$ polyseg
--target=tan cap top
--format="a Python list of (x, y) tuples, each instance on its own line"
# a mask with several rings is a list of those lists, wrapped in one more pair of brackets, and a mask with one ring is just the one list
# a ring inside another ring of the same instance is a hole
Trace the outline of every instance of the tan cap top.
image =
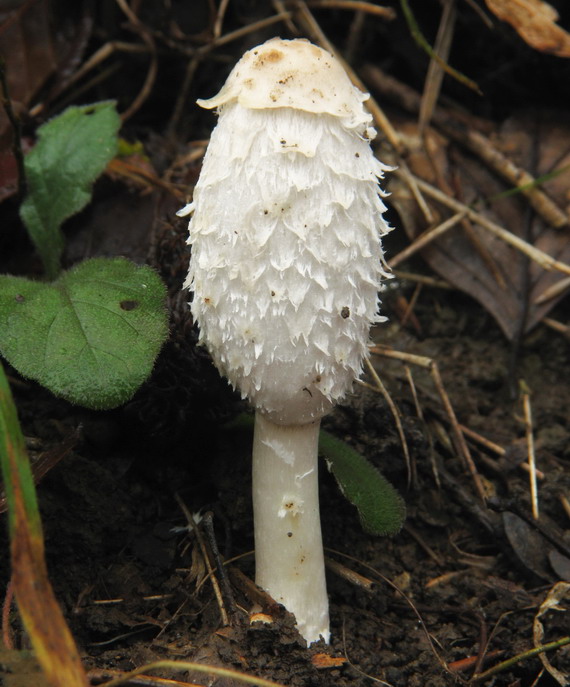
[(256, 109), (288, 107), (313, 113), (324, 113), (350, 119), (355, 123), (367, 123), (372, 119), (361, 104), (370, 96), (363, 93), (353, 85), (339, 60), (329, 53), (304, 39), (286, 40), (274, 38), (246, 52), (231, 72), (220, 92), (210, 99), (197, 101), (200, 106), (210, 109), (235, 101), (247, 108)]

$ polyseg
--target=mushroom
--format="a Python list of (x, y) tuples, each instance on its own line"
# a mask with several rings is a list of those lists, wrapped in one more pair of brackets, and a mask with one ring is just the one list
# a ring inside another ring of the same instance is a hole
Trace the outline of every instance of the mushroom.
[(200, 329), (200, 341), (207, 347), (219, 371), (256, 408), (253, 454), (253, 498), (257, 584), (295, 615), (298, 630), (309, 644), (322, 638), (328, 643), (330, 632), (318, 498), (318, 437), (321, 418), (349, 392), (367, 354), (371, 325), (384, 319), (378, 315), (378, 292), (387, 273), (380, 239), (389, 229), (382, 215), (386, 210), (378, 180), (388, 168), (374, 157), (369, 142), (376, 135), (363, 103), (369, 96), (353, 86), (338, 59), (305, 39), (285, 40), (275, 38), (247, 52), (235, 66), (218, 95), (198, 102), (203, 108), (218, 109), (218, 123), (212, 133), (191, 204), (178, 213), (191, 216), (188, 239), (192, 247), (191, 265), (185, 286), (193, 292), (191, 311)]

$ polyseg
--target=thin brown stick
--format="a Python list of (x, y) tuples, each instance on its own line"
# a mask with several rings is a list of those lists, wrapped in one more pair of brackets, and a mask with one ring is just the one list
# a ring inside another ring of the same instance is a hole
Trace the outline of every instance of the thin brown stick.
[(486, 500), (486, 496), (482, 481), (478, 473), (465, 439), (464, 435), (461, 431), (452, 405), (443, 384), (437, 363), (433, 360), (431, 368), (432, 376), (437, 389), (449, 419), (456, 443), (457, 449), (462, 457), (466, 466), (470, 473), (474, 482), (477, 493), (484, 503)]
[(540, 305), (548, 301), (561, 295), (565, 291), (570, 288), (570, 277), (561, 279), (557, 282), (546, 289), (534, 300), (534, 305)]
[(398, 166), (400, 175), (404, 180), (428, 225), (433, 223), (435, 219), (434, 215), (424, 196), (418, 187), (415, 176), (410, 171), (405, 161), (401, 159)]
[[(487, 166), (526, 196), (533, 209), (548, 223), (557, 228), (568, 226), (570, 218), (539, 186), (536, 179), (528, 172), (517, 165), (500, 151), (489, 138), (472, 126), (468, 126), (457, 116), (437, 109), (433, 116), (432, 121), (447, 137), (459, 143), (477, 155)], [(416, 114), (421, 111), (421, 99), (419, 94), (411, 88), (383, 72), (377, 66), (367, 65), (364, 70), (365, 76), (377, 90), (394, 100), (405, 109)]]
[(405, 365), (406, 377), (411, 390), (412, 396), (416, 410), (417, 415), (420, 420), (424, 420), (423, 412), (419, 400), (418, 396), (417, 391), (411, 370), (410, 365)]
[(459, 224), (466, 215), (466, 211), (460, 211), (437, 226), (429, 229), (424, 232), (418, 237), (407, 247), (387, 262), (391, 268), (396, 266), (414, 254), (421, 250), (427, 245), (435, 240), (452, 228)]
[[(414, 289), (414, 291), (410, 300), (401, 319), (400, 323), (403, 328), (406, 325), (409, 319), (412, 318), (417, 322), (417, 319), (414, 314), (414, 309), (422, 289), (422, 284), (418, 283)], [(419, 326), (419, 321), (416, 325)]]
[(337, 561), (328, 557), (325, 557), (325, 561), (326, 567), (339, 576), (348, 581), (352, 584), (363, 589), (370, 592), (376, 586), (374, 582)]
[(523, 404), (526, 441), (527, 445), (531, 500), (532, 512), (534, 519), (537, 520), (539, 516), (537, 481), (535, 453), (531, 403), (530, 400), (530, 393), (524, 391), (522, 396)]
[[(439, 96), (444, 75), (444, 71), (439, 61), (431, 57), (424, 85), (419, 114), (419, 129), (422, 134), (431, 119)], [(455, 0), (445, 0), (433, 52), (444, 62), (448, 62), (455, 27), (456, 11)]]
[(568, 498), (567, 498), (565, 494), (559, 494), (559, 499), (564, 510), (569, 519), (570, 519), (570, 502)]
[[(560, 228), (568, 226), (570, 219), (566, 213), (543, 191), (539, 187), (534, 177), (527, 171), (519, 167), (496, 148), (486, 136), (474, 130), (464, 130), (454, 136), (466, 145), (470, 150), (478, 155), (487, 165), (515, 187), (526, 197), (533, 208), (546, 222), (556, 228)], [(445, 129), (446, 135), (451, 135), (453, 131)]]
[(200, 63), (200, 56), (194, 55), (188, 62), (182, 84), (178, 92), (175, 104), (168, 126), (169, 132), (174, 132), (184, 111), (190, 87)]
[(453, 408), (442, 381), (437, 362), (427, 357), (400, 352), (380, 345), (371, 346), (370, 352), (383, 356), (414, 364), (429, 370), (447, 415), (455, 441), (455, 446), (473, 480), (477, 492), (482, 501), (485, 502), (486, 497), (483, 485), (460, 427)]
[(483, 446), (493, 453), (503, 457), (506, 453), (506, 449), (499, 445), (489, 440), (485, 437), (477, 433), (463, 425), (459, 424), (460, 429), (464, 435)]
[(220, 4), (217, 12), (213, 28), (213, 35), (215, 39), (219, 38), (221, 34), (224, 17), (230, 0), (220, 0)]
[[(460, 429), (466, 437), (483, 446), (491, 452), (503, 457), (506, 453), (506, 449), (498, 445), (470, 429), (460, 424)], [(535, 471), (537, 479), (542, 480), (545, 478), (545, 474), (535, 467)], [(517, 467), (519, 467), (527, 472), (530, 470), (528, 463), (522, 463)]]
[(401, 416), (400, 412), (370, 361), (370, 359), (366, 357), (366, 365), (376, 385), (377, 390), (382, 394), (388, 405), (393, 416), (400, 439), (407, 469), (407, 476), (408, 486), (410, 485), (412, 476), (410, 455), (405, 435), (401, 421)]
[(229, 621), (218, 581), (210, 561), (206, 545), (201, 532), (197, 525), (193, 516), (178, 494), (175, 494), (176, 501), (184, 514), (188, 523), (191, 527), (196, 536), (208, 573), (209, 578), (211, 579), (212, 585), (217, 601), (220, 612), (222, 623), (225, 627), (229, 625)]
[[(450, 197), (433, 186), (416, 176), (416, 183), (423, 192), (435, 200), (457, 212), (465, 210), (467, 217), (483, 228), (489, 231), (513, 247), (529, 257), (547, 271), (555, 270), (570, 275), (570, 265), (559, 261), (546, 253), (538, 249), (499, 225), (486, 218), (468, 206)], [(398, 170), (394, 173), (399, 174)]]
[(206, 46), (199, 51), (203, 54), (209, 53), (213, 49), (237, 40), (245, 36), (265, 28), (279, 22), (289, 20), (293, 15), (291, 11), (286, 11), (279, 14), (273, 15), (247, 25), (231, 32), (223, 35), (212, 41)]
[[(282, 14), (286, 12), (286, 9), (283, 0), (272, 0), (272, 4), (277, 14)], [(291, 19), (289, 18), (283, 20), (289, 32), (293, 35), (299, 35), (299, 30)]]
[(335, 8), (348, 10), (365, 13), (380, 17), (387, 20), (392, 20), (396, 19), (397, 15), (396, 11), (390, 7), (384, 7), (372, 4), (373, 3), (357, 0), (308, 0), (307, 5), (316, 9), (325, 8)]
[(426, 275), (418, 274), (400, 270), (392, 270), (393, 275), (398, 279), (422, 284), (427, 286), (449, 290), (454, 288), (446, 281)]
[(554, 330), (570, 338), (570, 326), (567, 325), (551, 318), (546, 317), (542, 319), (542, 323)]
[(127, 17), (132, 25), (148, 48), (151, 57), (145, 80), (138, 94), (126, 111), (121, 114), (122, 121), (125, 122), (137, 112), (150, 95), (153, 86), (158, 72), (158, 65), (157, 52), (154, 38), (151, 33), (144, 25), (130, 7), (126, 0), (115, 0), (120, 8)]

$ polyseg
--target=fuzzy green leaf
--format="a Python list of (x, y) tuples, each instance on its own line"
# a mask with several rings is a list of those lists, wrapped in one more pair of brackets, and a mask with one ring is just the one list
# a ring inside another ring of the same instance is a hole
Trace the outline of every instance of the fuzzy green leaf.
[(0, 276), (0, 353), (24, 376), (34, 379), (57, 395), (77, 404), (96, 409), (113, 408), (127, 401), (150, 374), (155, 358), (168, 332), (165, 288), (157, 274), (147, 266), (138, 266), (122, 258), (112, 259), (99, 258), (83, 262), (51, 283), (41, 283), (10, 276)]
[(405, 519), (405, 505), (403, 499), (389, 482), (361, 455), (348, 445), (324, 431), (320, 431), (319, 450), (325, 459), (343, 494), (357, 509), (362, 527), (368, 533), (378, 535), (392, 535), (397, 533), (401, 528)]
[(109, 101), (81, 107), (71, 107), (38, 129), (38, 142), (26, 156), (24, 162), (29, 192), (20, 209), (21, 217), (42, 259), (48, 277), (53, 278), (58, 274), (64, 245), (64, 239), (60, 227), (65, 220), (85, 207), (91, 198), (92, 185), (117, 152), (117, 134), (121, 123), (113, 102)]

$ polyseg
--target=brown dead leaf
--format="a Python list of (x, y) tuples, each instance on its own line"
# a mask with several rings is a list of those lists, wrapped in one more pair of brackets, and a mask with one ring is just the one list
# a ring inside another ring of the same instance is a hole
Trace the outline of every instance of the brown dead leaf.
[(347, 662), (347, 659), (343, 657), (333, 657), (328, 654), (324, 653), (318, 653), (313, 655), (311, 659), (312, 664), (318, 669), (327, 669), (339, 667), (343, 665)]
[(500, 19), (510, 24), (527, 44), (539, 51), (562, 57), (570, 57), (570, 34), (555, 23), (559, 17), (554, 7), (541, 0), (486, 0), (487, 7)]
[[(533, 328), (564, 295), (569, 289), (542, 303), (539, 298), (566, 277), (559, 272), (546, 270), (485, 229), (464, 219), (422, 250), (422, 255), (434, 270), (449, 282), (478, 300), (493, 316), (509, 340), (514, 339), (520, 327), (526, 332)], [(554, 229), (530, 211), (527, 200), (520, 193), (504, 197), (500, 195), (509, 188), (477, 158), (465, 154), (439, 135), (429, 130), (426, 141), (429, 157), (419, 139), (415, 125), (407, 124), (401, 129), (411, 153), (408, 162), (411, 170), (418, 176), (477, 210), (480, 214), (558, 260), (570, 263), (570, 230), (568, 226)], [(568, 190), (570, 182), (570, 128), (565, 121), (554, 115), (543, 114), (541, 121), (536, 121), (527, 113), (507, 121), (492, 138), (495, 147), (524, 170), (530, 168), (534, 147), (538, 150), (538, 163), (533, 171), (538, 178), (555, 170), (562, 170), (560, 174), (544, 182), (541, 187), (561, 208), (566, 209), (569, 203)], [(389, 187), (393, 192), (391, 199), (399, 213), (406, 232), (414, 240), (425, 230), (426, 222), (408, 188), (399, 181)], [(449, 217), (448, 212), (438, 205), (430, 205), (437, 226)]]
[[(85, 17), (81, 21), (85, 3), (81, 0), (71, 4), (63, 0), (12, 0), (8, 2), (0, 2), (0, 55), (5, 63), (6, 80), (13, 109), (16, 115), (20, 117), (25, 114), (29, 106), (51, 78), (51, 88), (55, 91), (57, 82), (66, 76), (80, 56), (88, 38)], [(0, 106), (0, 201), (16, 192), (18, 180), (17, 170), (12, 150), (12, 128), (4, 109)]]

